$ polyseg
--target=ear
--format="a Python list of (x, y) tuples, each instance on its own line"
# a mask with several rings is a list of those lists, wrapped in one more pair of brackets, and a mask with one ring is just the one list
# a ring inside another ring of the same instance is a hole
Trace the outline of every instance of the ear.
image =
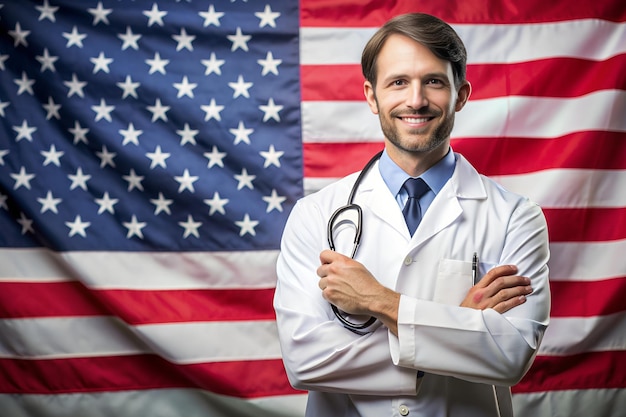
[(458, 90), (456, 103), (455, 106), (455, 111), (458, 112), (464, 107), (468, 100), (471, 94), (471, 89), (472, 91), (471, 85), (469, 81), (465, 81)]
[(365, 80), (364, 85), (364, 94), (370, 108), (373, 114), (377, 114), (379, 113), (378, 106), (376, 99), (374, 88), (370, 82)]

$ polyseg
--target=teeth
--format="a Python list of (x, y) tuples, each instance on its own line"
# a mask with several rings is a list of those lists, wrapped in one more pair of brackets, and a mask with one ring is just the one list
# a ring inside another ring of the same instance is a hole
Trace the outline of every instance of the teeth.
[(404, 120), (409, 123), (423, 123), (428, 121), (430, 119), (426, 118), (411, 118), (405, 117)]

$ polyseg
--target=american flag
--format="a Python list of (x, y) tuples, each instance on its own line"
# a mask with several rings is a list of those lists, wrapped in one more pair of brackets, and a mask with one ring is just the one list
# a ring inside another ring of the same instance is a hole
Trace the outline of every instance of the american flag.
[(518, 416), (621, 416), (626, 400), (626, 209), (626, 8), (617, 0), (576, 2), (512, 1), (407, 1), (325, 0), (117, 1), (25, 0), (0, 2), (0, 409), (3, 416), (301, 416), (306, 395), (290, 388), (281, 363), (271, 302), (279, 238), (287, 215), (297, 198), (360, 168), (383, 144), (378, 122), (363, 102), (360, 51), (375, 29), (395, 14), (412, 11), (432, 13), (451, 23), (465, 41), (469, 56), (468, 77), (473, 86), (471, 101), (457, 116), (452, 145), (480, 170), (511, 189), (530, 196), (544, 208), (551, 236), (552, 319), (536, 361), (524, 380), (512, 389)]

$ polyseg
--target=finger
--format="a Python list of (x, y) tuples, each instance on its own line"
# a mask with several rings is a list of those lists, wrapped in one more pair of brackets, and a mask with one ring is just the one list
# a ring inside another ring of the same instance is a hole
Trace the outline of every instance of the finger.
[(527, 299), (525, 295), (520, 295), (520, 296), (512, 298), (497, 304), (493, 309), (501, 314), (505, 313), (513, 308), (525, 303)]
[(483, 278), (479, 282), (477, 285), (484, 287), (490, 286), (489, 285), (500, 277), (504, 276), (513, 275), (517, 273), (517, 267), (514, 265), (501, 265), (493, 268), (488, 271)]

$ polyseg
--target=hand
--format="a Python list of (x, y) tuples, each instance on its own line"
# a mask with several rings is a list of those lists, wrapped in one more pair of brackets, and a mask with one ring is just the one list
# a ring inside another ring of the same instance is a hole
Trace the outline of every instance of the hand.
[(339, 253), (330, 250), (324, 250), (320, 255), (321, 266), (317, 270), (317, 275), (321, 278), (318, 284), (322, 292), (322, 296), (341, 310), (350, 314), (374, 316), (386, 324), (395, 327), (397, 319), (397, 309), (399, 304), (400, 294), (381, 285), (369, 271), (360, 263)]
[(526, 277), (514, 275), (517, 271), (517, 267), (513, 265), (503, 265), (492, 269), (476, 284), (469, 291), (461, 306), (482, 310), (492, 308), (502, 314), (519, 305), (523, 304), (526, 300), (526, 296), (532, 292), (532, 288), (530, 285), (530, 279)]

